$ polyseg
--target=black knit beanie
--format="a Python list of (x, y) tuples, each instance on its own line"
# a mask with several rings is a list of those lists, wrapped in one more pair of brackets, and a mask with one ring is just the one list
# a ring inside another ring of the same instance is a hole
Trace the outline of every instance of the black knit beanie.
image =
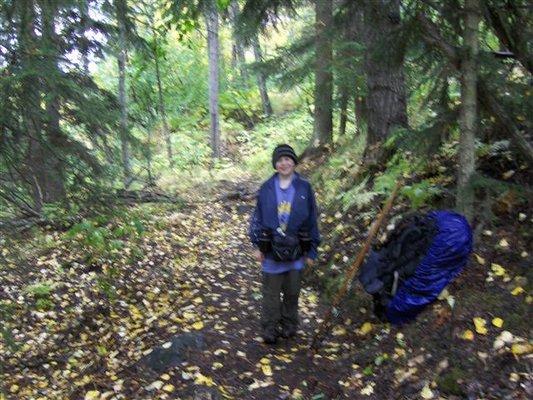
[(292, 158), (295, 164), (298, 164), (298, 160), (296, 154), (291, 146), (287, 144), (283, 144), (276, 146), (276, 147), (273, 152), (272, 157), (272, 164), (275, 170), (276, 166), (276, 163), (279, 159), (280, 157), (285, 156)]

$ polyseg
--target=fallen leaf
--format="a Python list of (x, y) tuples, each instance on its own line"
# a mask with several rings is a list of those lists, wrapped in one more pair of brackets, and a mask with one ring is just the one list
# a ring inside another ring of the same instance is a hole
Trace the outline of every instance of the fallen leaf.
[(340, 326), (336, 326), (332, 331), (332, 335), (335, 336), (341, 336), (346, 334), (346, 329), (344, 327)]
[(477, 262), (481, 265), (485, 265), (486, 262), (485, 259), (477, 254), (474, 254), (475, 257)]
[(503, 326), (503, 322), (504, 322), (501, 318), (497, 317), (492, 319), (492, 324), (497, 327), (500, 328)]
[(366, 387), (362, 389), (360, 393), (364, 395), (369, 396), (374, 393), (374, 391), (372, 383), (371, 383), (366, 386)]
[(192, 328), (194, 328), (196, 330), (200, 330), (204, 328), (204, 325), (202, 321), (199, 321), (192, 324)]
[(511, 350), (514, 355), (519, 355), (528, 354), (532, 352), (533, 350), (533, 346), (529, 343), (515, 343), (511, 346)]
[(426, 384), (420, 393), (421, 397), (424, 399), (432, 399), (434, 396), (434, 394), (431, 389), (430, 389), (428, 384)]
[(506, 271), (501, 265), (494, 263), (492, 263), (491, 266), (492, 271), (493, 271), (496, 276), (501, 276), (505, 275)]
[(199, 373), (195, 376), (195, 380), (194, 383), (198, 385), (214, 386), (214, 382), (212, 378), (204, 375), (200, 373)]
[(361, 327), (359, 330), (359, 332), (361, 335), (365, 335), (371, 332), (373, 327), (371, 323), (369, 322), (365, 322)]
[(263, 372), (266, 376), (272, 376), (272, 370), (270, 366), (271, 365), (262, 365), (261, 368)]
[(473, 320), (475, 327), (476, 332), (480, 334), (485, 335), (487, 334), (486, 321), (485, 319), (478, 317), (474, 317)]
[(518, 296), (520, 294), (525, 292), (525, 290), (521, 287), (519, 286), (515, 288), (511, 291), (512, 296), (513, 295), (514, 296)]
[(472, 341), (474, 338), (474, 333), (470, 330), (465, 330), (462, 335), (462, 339)]
[(170, 393), (174, 391), (175, 387), (171, 384), (168, 384), (162, 387), (163, 391)]
[(84, 400), (94, 400), (99, 398), (100, 396), (100, 392), (95, 390), (91, 390), (93, 391), (88, 391), (85, 395)]
[(163, 382), (158, 380), (153, 382), (145, 388), (146, 390), (150, 391), (154, 390), (158, 390), (161, 389), (164, 384)]

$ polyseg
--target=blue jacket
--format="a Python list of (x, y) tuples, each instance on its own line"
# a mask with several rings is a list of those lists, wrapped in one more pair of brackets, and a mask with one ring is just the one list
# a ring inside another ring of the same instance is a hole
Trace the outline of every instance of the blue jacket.
[[(317, 249), (321, 239), (318, 229), (317, 218), (317, 209), (315, 197), (310, 183), (295, 172), (292, 184), (294, 185), (295, 191), (287, 228), (287, 233), (296, 235), (301, 228), (309, 231), (311, 238), (311, 249), (306, 256), (312, 259), (317, 259)], [(251, 219), (249, 234), (251, 242), (256, 246), (259, 244), (259, 236), (262, 229), (270, 229), (275, 232), (279, 225), (275, 184), (276, 173), (263, 184), (260, 189), (257, 198), (257, 204)], [(267, 253), (266, 257), (270, 257)]]

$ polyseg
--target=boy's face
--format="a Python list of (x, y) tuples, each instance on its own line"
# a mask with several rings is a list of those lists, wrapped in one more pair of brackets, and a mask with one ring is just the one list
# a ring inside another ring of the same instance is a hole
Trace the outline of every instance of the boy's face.
[(277, 160), (276, 165), (276, 171), (283, 177), (288, 177), (293, 174), (293, 173), (295, 169), (295, 164), (294, 160), (290, 157), (286, 156), (282, 156)]

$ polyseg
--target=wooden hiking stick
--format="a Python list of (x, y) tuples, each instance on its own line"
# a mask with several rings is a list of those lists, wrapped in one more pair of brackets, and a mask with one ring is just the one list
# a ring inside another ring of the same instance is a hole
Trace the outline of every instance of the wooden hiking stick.
[(314, 356), (329, 326), (334, 309), (338, 306), (341, 300), (345, 295), (356, 273), (362, 264), (374, 238), (387, 214), (388, 214), (399, 189), (402, 185), (402, 181), (400, 179), (395, 186), (389, 198), (371, 228), (368, 236), (363, 246), (360, 250), (354, 262), (346, 273), (344, 282), (336, 294), (331, 305), (327, 311), (322, 322), (319, 326), (317, 332), (314, 336), (311, 345), (311, 351)]

